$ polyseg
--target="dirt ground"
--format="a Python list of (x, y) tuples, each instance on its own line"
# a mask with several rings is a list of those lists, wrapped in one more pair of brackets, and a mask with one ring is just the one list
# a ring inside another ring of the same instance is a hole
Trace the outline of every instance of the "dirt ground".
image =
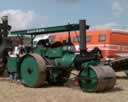
[(85, 93), (78, 89), (78, 88), (60, 87), (53, 87), (39, 88), (33, 89), (35, 88), (29, 88), (25, 87), (22, 85), (0, 79), (0, 102), (128, 102), (128, 78), (127, 80), (124, 73), (117, 73), (117, 82), (115, 86), (111, 91), (99, 93)]

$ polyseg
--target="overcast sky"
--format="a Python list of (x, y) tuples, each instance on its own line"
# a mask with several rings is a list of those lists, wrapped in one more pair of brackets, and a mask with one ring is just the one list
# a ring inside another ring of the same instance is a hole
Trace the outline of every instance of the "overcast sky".
[(8, 15), (9, 17), (9, 22), (12, 26), (13, 30), (16, 30), (37, 27), (55, 26), (60, 25), (67, 24), (68, 22), (73, 23), (78, 23), (78, 20), (81, 19), (86, 19), (91, 28), (102, 29), (128, 29), (128, 13), (127, 15), (128, 8), (127, 3), (128, 5), (128, 0), (0, 0), (0, 17), (4, 15)]

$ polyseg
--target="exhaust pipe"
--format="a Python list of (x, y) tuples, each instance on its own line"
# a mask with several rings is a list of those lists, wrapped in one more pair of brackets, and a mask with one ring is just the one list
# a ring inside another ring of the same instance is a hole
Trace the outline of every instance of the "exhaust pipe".
[(89, 27), (90, 26), (86, 25), (86, 20), (81, 20), (79, 21), (80, 29), (80, 55), (83, 55), (84, 56), (87, 51), (86, 37), (86, 29), (89, 29)]
[(3, 37), (6, 38), (8, 37), (8, 16), (4, 16), (0, 19), (2, 19), (3, 29)]

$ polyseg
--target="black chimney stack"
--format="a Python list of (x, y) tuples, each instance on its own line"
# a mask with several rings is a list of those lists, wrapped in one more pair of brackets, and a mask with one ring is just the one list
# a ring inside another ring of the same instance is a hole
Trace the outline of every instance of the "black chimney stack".
[(8, 16), (3, 16), (2, 18), (3, 30), (3, 37), (6, 38), (8, 37)]
[(86, 51), (87, 52), (86, 39), (86, 29), (89, 29), (89, 27), (90, 26), (86, 25), (86, 20), (81, 20), (79, 21), (80, 29), (80, 55), (85, 55)]

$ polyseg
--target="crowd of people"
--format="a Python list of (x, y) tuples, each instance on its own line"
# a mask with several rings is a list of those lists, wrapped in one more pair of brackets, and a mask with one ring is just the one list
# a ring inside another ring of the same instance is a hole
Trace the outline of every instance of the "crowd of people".
[(25, 48), (24, 45), (20, 44), (16, 46), (14, 46), (14, 48), (9, 51), (8, 54), (10, 57), (19, 57), (23, 56), (25, 52)]
[[(10, 42), (11, 44), (10, 44), (11, 46), (9, 48), (8, 51), (7, 51), (8, 57), (12, 58), (13, 57), (14, 59), (18, 59), (19, 57), (22, 57), (25, 54), (25, 47), (22, 41), (19, 37), (17, 37), (15, 39), (13, 38), (13, 39), (10, 39)], [(18, 76), (16, 72), (8, 72), (9, 75), (9, 79), (16, 80), (18, 79)], [(12, 43), (11, 42), (12, 42)]]

